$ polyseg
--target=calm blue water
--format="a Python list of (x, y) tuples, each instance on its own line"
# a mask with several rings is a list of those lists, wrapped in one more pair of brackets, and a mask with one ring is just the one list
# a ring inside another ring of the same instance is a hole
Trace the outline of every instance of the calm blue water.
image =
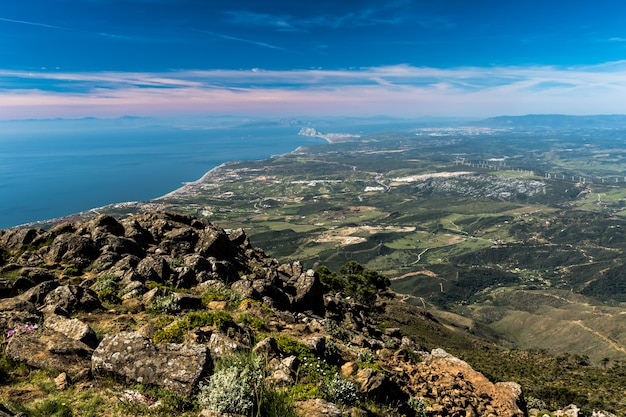
[(202, 129), (197, 127), (184, 129), (171, 127), (141, 126), (129, 123), (116, 127), (115, 123), (98, 121), (76, 123), (48, 121), (49, 122), (15, 123), (7, 122), (0, 124), (0, 228), (67, 215), (112, 203), (127, 201), (143, 201), (163, 195), (181, 186), (183, 182), (194, 181), (219, 164), (233, 160), (264, 159), (272, 155), (289, 152), (301, 145), (323, 143), (323, 139), (298, 136), (299, 127), (245, 127)]

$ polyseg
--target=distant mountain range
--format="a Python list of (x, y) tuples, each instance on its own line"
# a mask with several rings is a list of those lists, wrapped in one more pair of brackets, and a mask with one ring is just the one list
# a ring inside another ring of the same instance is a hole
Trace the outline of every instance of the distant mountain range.
[(532, 114), (523, 116), (501, 116), (489, 118), (473, 123), (471, 125), (491, 127), (541, 128), (609, 128), (626, 128), (626, 115), (588, 115), (580, 116), (553, 114)]

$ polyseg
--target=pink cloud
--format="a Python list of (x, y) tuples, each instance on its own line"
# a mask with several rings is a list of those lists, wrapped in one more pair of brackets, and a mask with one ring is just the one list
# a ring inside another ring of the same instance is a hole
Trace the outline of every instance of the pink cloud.
[[(469, 68), (443, 69), (400, 66), (347, 70), (253, 71), (182, 71), (162, 74), (154, 73), (24, 73), (12, 71), (0, 71), (0, 119), (29, 118), (142, 115), (171, 115), (189, 113), (241, 114), (275, 116), (310, 115), (353, 115), (362, 116), (386, 114), (400, 116), (468, 116), (483, 117), (502, 114), (553, 113), (586, 114), (611, 113), (626, 113), (626, 87), (625, 62), (615, 62), (598, 66), (573, 68), (531, 67)], [(10, 86), (5, 79), (38, 79), (52, 84), (48, 90), (24, 89), (19, 82)], [(63, 83), (80, 87), (73, 91), (63, 91)]]

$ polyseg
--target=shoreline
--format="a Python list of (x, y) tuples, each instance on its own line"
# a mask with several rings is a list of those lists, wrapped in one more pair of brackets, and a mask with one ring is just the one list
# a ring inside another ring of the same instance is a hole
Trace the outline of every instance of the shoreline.
[(100, 212), (113, 209), (130, 208), (141, 210), (147, 207), (151, 204), (155, 205), (171, 203), (167, 200), (193, 193), (204, 184), (208, 183), (212, 177), (218, 177), (221, 171), (229, 166), (244, 163), (247, 161), (265, 161), (274, 158), (301, 152), (308, 147), (358, 140), (362, 137), (360, 134), (340, 133), (323, 133), (311, 128), (308, 132), (304, 127), (296, 136), (320, 139), (320, 143), (305, 143), (288, 152), (273, 154), (267, 157), (257, 159), (229, 160), (221, 163), (205, 172), (201, 177), (196, 180), (182, 183), (180, 187), (174, 189), (164, 194), (147, 200), (137, 201), (125, 201), (110, 203), (101, 206), (95, 207), (61, 216), (28, 222), (6, 227), (0, 228), (0, 230), (7, 230), (20, 228), (41, 227), (51, 227), (56, 224), (81, 218), (101, 214)]
[(315, 146), (333, 143), (326, 138), (318, 136), (319, 138), (324, 140), (326, 143), (321, 142), (316, 144), (299, 145), (293, 150), (283, 153), (271, 155), (265, 158), (244, 160), (232, 160), (226, 161), (208, 170), (198, 179), (190, 182), (186, 182), (179, 187), (167, 193), (157, 197), (141, 201), (127, 201), (111, 203), (62, 216), (47, 219), (28, 222), (4, 228), (0, 228), (0, 230), (7, 230), (59, 224), (64, 222), (71, 221), (77, 218), (100, 215), (100, 211), (115, 208), (132, 207), (137, 209), (141, 209), (151, 204), (166, 204), (168, 199), (181, 195), (206, 182), (212, 177), (217, 175), (219, 171), (229, 166), (250, 161), (264, 161), (281, 156), (290, 155), (303, 150), (306, 146)]

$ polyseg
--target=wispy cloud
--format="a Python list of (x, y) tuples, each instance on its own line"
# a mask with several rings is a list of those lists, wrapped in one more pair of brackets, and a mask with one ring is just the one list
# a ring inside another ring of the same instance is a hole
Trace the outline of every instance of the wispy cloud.
[(47, 24), (35, 22), (20, 20), (13, 19), (3, 18), (0, 17), (0, 21), (24, 25), (34, 26), (48, 28), (61, 30), (72, 31), (73, 29), (68, 28), (64, 27)]
[(224, 34), (212, 32), (204, 31), (200, 31), (201, 33), (205, 33), (224, 39), (251, 44), (262, 47), (267, 48), (279, 50), (288, 50), (285, 48), (270, 44), (253, 40), (242, 38), (232, 36)]
[(180, 113), (223, 113), (281, 115), (366, 115), (385, 114), (404, 116), (432, 115), (481, 117), (503, 114), (552, 113), (585, 114), (610, 113), (626, 113), (626, 60), (599, 65), (563, 68), (547, 66), (521, 67), (462, 67), (447, 69), (403, 65), (345, 70), (295, 70), (291, 71), (239, 70), (177, 71), (161, 73), (122, 72), (72, 73), (50, 71), (28, 72), (0, 70), (0, 118), (70, 117), (173, 114)]
[(336, 28), (352, 26), (396, 25), (405, 22), (413, 22), (418, 25), (429, 27), (443, 27), (448, 28), (453, 26), (447, 17), (434, 15), (424, 12), (419, 12), (415, 10), (410, 10), (413, 4), (410, 0), (398, 0), (389, 2), (382, 2), (374, 6), (364, 7), (355, 7), (350, 10), (340, 13), (322, 13), (299, 16), (284, 14), (278, 14), (261, 13), (248, 10), (229, 10), (224, 13), (228, 23), (243, 26), (266, 27), (281, 31), (306, 31), (313, 28)]
[(45, 28), (85, 34), (91, 34), (110, 38), (121, 39), (132, 39), (129, 37), (103, 32), (89, 31), (68, 27), (59, 26), (55, 25), (37, 22), (21, 20), (0, 17), (0, 21), (4, 22)]
[(276, 29), (280, 31), (299, 31), (300, 29), (295, 27), (293, 23), (290, 22), (294, 20), (293, 16), (283, 15), (276, 15), (246, 11), (226, 11), (225, 14), (229, 23), (237, 25), (253, 26), (268, 27)]

